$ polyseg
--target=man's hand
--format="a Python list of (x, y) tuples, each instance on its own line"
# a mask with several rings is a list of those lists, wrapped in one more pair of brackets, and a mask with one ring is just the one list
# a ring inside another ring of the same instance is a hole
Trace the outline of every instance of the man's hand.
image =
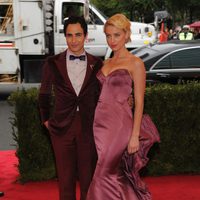
[(45, 127), (48, 129), (49, 127), (48, 120), (44, 122)]

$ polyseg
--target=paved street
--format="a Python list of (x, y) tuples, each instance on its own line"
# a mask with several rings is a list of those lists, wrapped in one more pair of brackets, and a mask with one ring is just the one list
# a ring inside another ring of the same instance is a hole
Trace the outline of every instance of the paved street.
[(10, 106), (7, 101), (6, 99), (12, 92), (17, 90), (17, 89), (21, 90), (22, 88), (24, 89), (28, 89), (34, 87), (38, 88), (40, 85), (39, 83), (35, 83), (31, 84), (32, 83), (21, 84), (17, 84), (13, 83), (15, 84), (0, 84), (0, 150), (16, 149), (14, 148), (16, 147), (12, 145), (15, 144), (15, 143), (13, 139), (12, 132), (12, 128), (10, 122), (10, 117), (12, 117), (12, 112), (14, 109), (14, 107)]
[(10, 117), (12, 117), (12, 111), (15, 109), (9, 105), (5, 98), (5, 97), (0, 96), (0, 150), (16, 149), (15, 148), (15, 146), (13, 146), (15, 143), (12, 136), (12, 128), (10, 122)]

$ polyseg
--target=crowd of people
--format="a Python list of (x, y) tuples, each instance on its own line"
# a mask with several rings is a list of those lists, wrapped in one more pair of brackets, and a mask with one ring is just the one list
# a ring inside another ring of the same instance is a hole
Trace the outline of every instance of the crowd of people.
[(159, 42), (165, 42), (169, 40), (195, 40), (200, 39), (200, 27), (198, 28), (192, 28), (188, 25), (183, 25), (181, 29), (181, 26), (176, 26), (174, 29), (172, 28), (169, 29), (167, 26), (165, 27), (164, 23), (161, 25), (161, 29), (158, 38)]

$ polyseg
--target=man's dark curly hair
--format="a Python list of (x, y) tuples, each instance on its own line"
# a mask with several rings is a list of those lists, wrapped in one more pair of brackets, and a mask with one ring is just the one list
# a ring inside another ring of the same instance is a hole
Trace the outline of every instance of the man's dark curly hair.
[(70, 16), (69, 18), (64, 21), (64, 34), (66, 38), (66, 30), (69, 24), (75, 24), (79, 23), (81, 26), (83, 30), (85, 36), (87, 35), (88, 31), (87, 23), (86, 22), (84, 18), (79, 16)]

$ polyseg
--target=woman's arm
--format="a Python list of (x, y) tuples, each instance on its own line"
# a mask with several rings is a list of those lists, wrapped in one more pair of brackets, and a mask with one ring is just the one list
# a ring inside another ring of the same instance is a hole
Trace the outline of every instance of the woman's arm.
[(133, 129), (132, 133), (128, 146), (128, 152), (131, 153), (135, 153), (139, 148), (139, 138), (141, 122), (143, 113), (144, 101), (144, 96), (146, 84), (146, 76), (144, 64), (140, 58), (134, 57), (133, 59), (134, 67), (131, 67), (130, 69), (130, 73), (132, 77), (134, 84), (134, 106), (135, 106), (134, 110), (133, 125)]

